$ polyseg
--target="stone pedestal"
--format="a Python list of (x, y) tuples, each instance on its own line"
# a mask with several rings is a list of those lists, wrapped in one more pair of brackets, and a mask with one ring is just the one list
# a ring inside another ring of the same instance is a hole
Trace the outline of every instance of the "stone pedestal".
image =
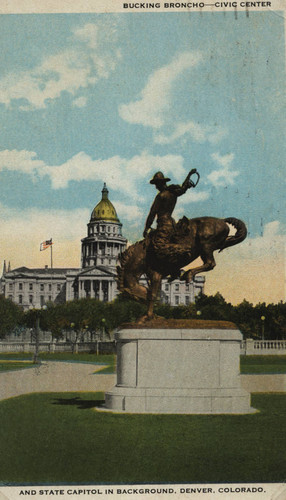
[(131, 413), (181, 413), (188, 414), (249, 413), (254, 411), (250, 406), (250, 394), (241, 388), (239, 369), (240, 343), (242, 338), (241, 334), (232, 323), (195, 321), (185, 321), (182, 328), (176, 327), (176, 321), (172, 319), (170, 328), (130, 328), (122, 329), (117, 335), (117, 384), (105, 397), (106, 408), (116, 411)]

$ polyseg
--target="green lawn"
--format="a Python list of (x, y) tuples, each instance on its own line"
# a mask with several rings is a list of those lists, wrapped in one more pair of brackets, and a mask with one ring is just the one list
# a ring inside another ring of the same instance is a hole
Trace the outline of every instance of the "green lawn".
[[(286, 373), (286, 355), (272, 356), (257, 356), (241, 356), (240, 360), (241, 374), (273, 374)], [(112, 354), (102, 355), (98, 355), (86, 353), (75, 354), (67, 353), (40, 353), (39, 358), (43, 361), (59, 361), (84, 362), (107, 365), (100, 371), (101, 374), (106, 373), (115, 373), (116, 356)], [(34, 355), (30, 353), (0, 353), (0, 370), (4, 370), (6, 367), (1, 364), (1, 360), (31, 360)]]
[(31, 362), (12, 361), (6, 360), (8, 361), (0, 361), (0, 372), (9, 371), (19, 370), (34, 367), (35, 365)]
[(255, 355), (251, 356), (240, 356), (240, 368), (242, 374), (273, 374), (286, 373), (286, 355)]
[(252, 396), (252, 405), (261, 412), (248, 415), (142, 415), (114, 414), (94, 410), (102, 401), (103, 394), (97, 393), (43, 393), (18, 397), (0, 401), (1, 441), (0, 468), (0, 484), (13, 484), (36, 483), (40, 484), (63, 483), (91, 484), (106, 483), (157, 483), (268, 482), (281, 482), (285, 480), (286, 452), (286, 394), (257, 394)]
[[(69, 352), (55, 353), (45, 353), (40, 352), (38, 357), (42, 360), (61, 361), (76, 361), (81, 362), (100, 363), (109, 363), (110, 359), (114, 358), (114, 354), (99, 355), (87, 353), (78, 353), (73, 354)], [(0, 360), (11, 359), (29, 360), (33, 357), (33, 353), (0, 353)]]

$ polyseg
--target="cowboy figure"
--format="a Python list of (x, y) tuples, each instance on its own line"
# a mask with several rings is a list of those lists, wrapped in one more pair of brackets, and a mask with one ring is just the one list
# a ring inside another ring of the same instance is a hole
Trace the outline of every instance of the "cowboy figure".
[[(187, 176), (182, 185), (166, 185), (170, 178), (165, 178), (162, 172), (157, 172), (150, 181), (150, 183), (155, 185), (159, 192), (156, 197), (151, 207), (149, 214), (147, 218), (143, 235), (144, 239), (147, 235), (149, 231), (156, 216), (157, 218), (157, 227), (153, 237), (152, 238), (152, 242), (157, 254), (164, 257), (169, 255), (175, 251), (179, 252), (184, 250), (179, 244), (170, 244), (170, 239), (174, 231), (176, 222), (172, 217), (172, 214), (179, 196), (183, 195), (188, 189), (197, 185), (199, 179), (199, 175), (196, 169), (192, 169)], [(197, 174), (197, 179), (196, 184), (190, 179), (193, 174)]]

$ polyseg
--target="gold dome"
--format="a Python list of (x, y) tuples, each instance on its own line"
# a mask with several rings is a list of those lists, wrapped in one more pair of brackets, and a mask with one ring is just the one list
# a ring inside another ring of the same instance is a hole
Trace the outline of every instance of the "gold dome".
[(104, 186), (102, 192), (102, 198), (100, 202), (96, 205), (92, 212), (91, 216), (91, 220), (106, 220), (110, 221), (119, 222), (119, 220), (115, 209), (113, 205), (108, 198), (108, 191), (106, 187), (106, 183), (104, 183)]

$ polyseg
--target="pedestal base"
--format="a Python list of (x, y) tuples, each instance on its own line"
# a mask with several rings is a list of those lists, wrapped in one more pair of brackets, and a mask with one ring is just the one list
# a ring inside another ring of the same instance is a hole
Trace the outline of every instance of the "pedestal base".
[[(105, 395), (106, 408), (115, 411), (130, 413), (179, 413), (187, 414), (250, 413), (255, 411), (250, 406), (250, 394), (240, 387), (239, 363), (241, 334), (231, 323), (231, 328), (226, 329), (214, 328), (210, 329), (184, 328), (161, 329), (157, 328), (125, 329), (117, 334), (117, 385)], [(219, 322), (213, 322), (213, 326), (219, 326)], [(198, 322), (202, 327), (204, 322)]]

